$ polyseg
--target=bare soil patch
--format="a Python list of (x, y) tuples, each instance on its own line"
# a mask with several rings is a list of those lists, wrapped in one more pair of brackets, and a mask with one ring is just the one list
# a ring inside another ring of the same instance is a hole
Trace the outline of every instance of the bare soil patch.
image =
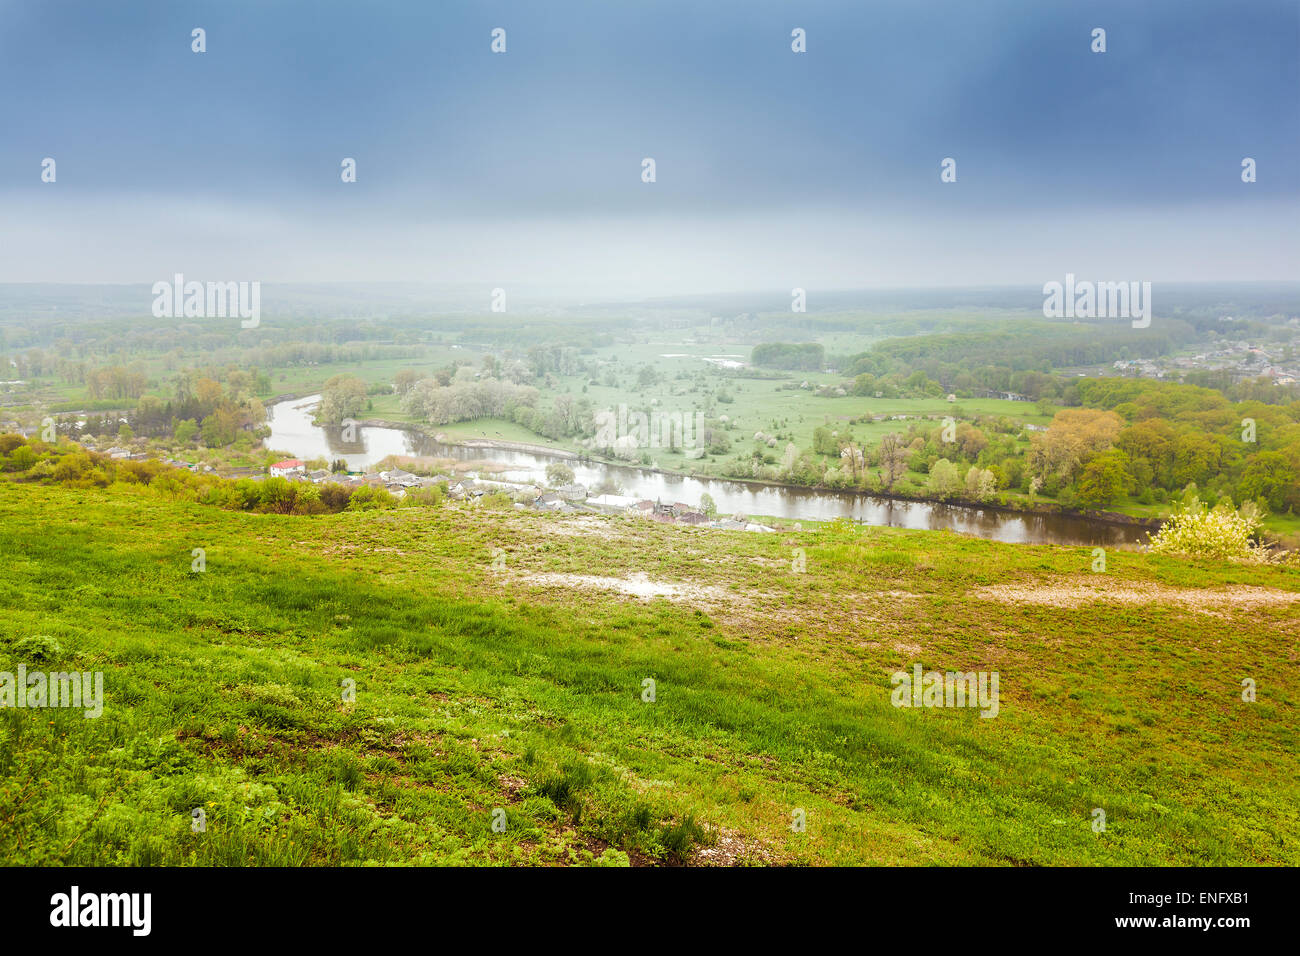
[(1183, 607), (1196, 612), (1220, 617), (1222, 611), (1251, 611), (1263, 608), (1292, 606), (1300, 601), (1300, 593), (1250, 586), (1211, 589), (1177, 588), (1153, 582), (1136, 582), (1121, 584), (1109, 581), (1084, 584), (1079, 582), (1061, 581), (1057, 582), (1002, 584), (982, 587), (971, 593), (977, 599), (1063, 608), (1076, 608), (1091, 604), (1130, 605), (1158, 604)]
[(736, 593), (719, 587), (682, 582), (653, 581), (643, 572), (634, 572), (624, 577), (542, 572), (523, 572), (519, 576), (524, 583), (538, 586), (561, 588), (572, 590), (594, 590), (615, 591), (631, 596), (649, 600), (659, 597), (689, 603), (735, 603)]

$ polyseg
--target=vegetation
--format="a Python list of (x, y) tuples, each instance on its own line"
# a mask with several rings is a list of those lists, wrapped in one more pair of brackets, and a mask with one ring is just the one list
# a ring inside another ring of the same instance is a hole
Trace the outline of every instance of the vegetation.
[[(14, 864), (159, 864), (562, 863), (612, 865), (652, 862), (1297, 865), (1297, 699), (1287, 660), (1300, 589), (1296, 570), (1112, 552), (1103, 585), (1087, 550), (1003, 545), (945, 534), (831, 526), (776, 535), (697, 531), (628, 519), (569, 519), (451, 505), (306, 516), (233, 512), (166, 497), (123, 479), (102, 488), (10, 480), (0, 480), (0, 546), (5, 556), (0, 666), (104, 672), (105, 709), (97, 720), (64, 708), (0, 710), (0, 856)], [(1002, 703), (996, 720), (969, 709), (895, 709), (889, 675), (918, 663), (928, 670), (998, 670)], [(612, 583), (648, 578), (676, 585), (675, 598), (646, 601), (579, 583), (594, 571)], [(1258, 701), (1242, 701), (1242, 677), (1258, 681)], [(1107, 812), (1107, 832), (1092, 831), (1094, 807)], [(806, 573), (791, 573), (796, 548), (806, 557)]]
[(821, 344), (813, 342), (799, 344), (779, 343), (766, 343), (755, 345), (752, 350), (751, 359), (754, 365), (793, 370), (821, 371), (825, 361), (825, 349)]
[[(525, 318), (458, 312), (431, 326), (419, 309), (360, 321), (310, 309), (268, 318), (259, 330), (96, 314), (69, 319), (62, 312), (39, 324), (0, 312), (0, 355), (18, 381), (0, 383), (18, 421), (30, 428), (53, 416), (59, 435), (208, 463), (257, 467), (266, 448), (265, 400), (321, 391), (320, 421), (332, 423), (365, 415), (433, 426), (454, 440), (473, 437), (547, 443), (572, 451), (683, 472), (895, 495), (1076, 511), (1105, 510), (1151, 519), (1167, 514), (1193, 484), (1206, 505), (1256, 503), (1265, 530), (1300, 542), (1300, 388), (1265, 363), (1295, 363), (1300, 326), (1287, 297), (1263, 289), (1222, 307), (1204, 292), (1173, 290), (1164, 296), (1175, 316), (1141, 331), (1114, 322), (1053, 322), (996, 298), (974, 311), (934, 293), (925, 309), (880, 295), (877, 307), (820, 313), (761, 312), (748, 303), (713, 303), (705, 314), (670, 310), (632, 318), (611, 310)], [(692, 442), (610, 441), (597, 426), (598, 417), (619, 411), (703, 421)], [(1112, 365), (1202, 353), (1249, 340), (1267, 347), (1249, 349), (1236, 369), (1187, 368), (1178, 382), (1120, 375)], [(664, 352), (663, 322), (685, 343), (683, 352)]]
[(1255, 537), (1259, 529), (1258, 513), (1249, 503), (1236, 513), (1222, 504), (1208, 510), (1194, 497), (1190, 503), (1171, 517), (1151, 540), (1150, 547), (1151, 553), (1188, 555), (1194, 557), (1253, 563), (1268, 562), (1272, 557), (1268, 550), (1261, 547)]

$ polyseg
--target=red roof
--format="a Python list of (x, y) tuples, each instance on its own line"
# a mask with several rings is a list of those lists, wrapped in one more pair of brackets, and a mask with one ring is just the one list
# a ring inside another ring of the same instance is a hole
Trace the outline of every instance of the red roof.
[(302, 467), (303, 463), (297, 459), (287, 459), (273, 464), (269, 467), (281, 469), (297, 467)]

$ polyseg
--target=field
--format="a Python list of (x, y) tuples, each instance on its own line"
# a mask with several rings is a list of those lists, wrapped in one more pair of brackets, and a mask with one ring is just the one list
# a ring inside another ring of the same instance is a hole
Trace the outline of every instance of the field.
[[(585, 864), (1300, 864), (1297, 655), (1300, 649), (1300, 574), (1291, 569), (1225, 566), (1115, 552), (1100, 576), (1087, 549), (1002, 545), (948, 534), (841, 527), (768, 535), (708, 531), (593, 517), (561, 518), (456, 505), (310, 517), (241, 514), (170, 500), (120, 486), (95, 491), (0, 481), (0, 595), (7, 610), (0, 632), (0, 670), (103, 671), (106, 701), (98, 720), (64, 708), (0, 710), (0, 859), (21, 864), (242, 864), (478, 863)], [(993, 720), (974, 709), (891, 707), (891, 673), (923, 669), (998, 672), (1001, 704)], [(1257, 701), (1242, 701), (1244, 678), (1256, 682)], [(205, 570), (193, 571), (193, 548), (204, 548)]]

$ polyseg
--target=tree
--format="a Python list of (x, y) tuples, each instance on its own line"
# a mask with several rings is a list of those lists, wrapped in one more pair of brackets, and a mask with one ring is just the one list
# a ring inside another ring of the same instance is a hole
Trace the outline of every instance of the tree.
[(865, 456), (861, 448), (851, 442), (844, 444), (840, 452), (840, 459), (847, 464), (851, 476), (852, 484), (857, 485), (859, 478), (859, 473), (865, 468)]
[(945, 500), (958, 493), (961, 488), (961, 482), (957, 466), (952, 461), (940, 458), (930, 468), (927, 483), (927, 492), (935, 497)]
[(199, 431), (199, 427), (193, 420), (187, 419), (182, 419), (175, 422), (173, 429), (173, 435), (178, 442), (182, 444), (188, 444)]
[(752, 364), (786, 369), (820, 371), (824, 363), (824, 346), (819, 343), (811, 342), (798, 344), (784, 343), (762, 343), (753, 347), (751, 354)]
[(891, 433), (884, 436), (879, 449), (879, 461), (882, 484), (886, 490), (890, 489), (907, 470), (907, 461), (910, 451), (906, 445), (903, 437), (896, 433)]
[(14, 448), (10, 458), (10, 466), (13, 471), (24, 472), (30, 469), (36, 464), (37, 456), (34, 450), (28, 445), (24, 444)]
[(986, 501), (992, 498), (996, 489), (996, 479), (992, 472), (986, 469), (982, 469), (973, 464), (967, 472), (965, 480), (965, 489), (968, 499), (979, 501)]
[(546, 478), (549, 486), (560, 486), (572, 483), (575, 479), (575, 475), (572, 469), (562, 463), (557, 462), (548, 465), (545, 470)]
[(706, 516), (711, 519), (715, 517), (717, 513), (717, 507), (715, 501), (709, 493), (706, 492), (701, 494), (700, 503), (700, 509)]
[(1300, 504), (1300, 462), (1289, 461), (1283, 453), (1276, 451), (1263, 451), (1249, 459), (1238, 487), (1241, 496), (1247, 499), (1261, 499), (1275, 512), (1283, 511), (1286, 507)]
[(403, 369), (396, 372), (394, 383), (394, 389), (396, 394), (400, 396), (405, 396), (420, 379), (420, 373), (414, 369)]
[(1167, 554), (1181, 554), (1196, 557), (1255, 563), (1268, 560), (1267, 552), (1251, 539), (1259, 527), (1259, 516), (1253, 509), (1245, 507), (1238, 513), (1220, 505), (1209, 512), (1195, 499), (1165, 522), (1151, 541), (1149, 549), (1152, 553)]
[(823, 426), (818, 426), (814, 431), (813, 437), (815, 453), (820, 455), (839, 456), (839, 441), (832, 435), (831, 430)]
[(1221, 448), (1218, 443), (1206, 435), (1192, 430), (1179, 435), (1174, 441), (1173, 450), (1173, 480), (1176, 485), (1184, 485), (1191, 482), (1204, 483), (1211, 479), (1220, 469)]
[(797, 447), (792, 443), (787, 443), (780, 465), (780, 472), (783, 477), (788, 478), (795, 469), (798, 462), (799, 456)]
[(348, 375), (332, 376), (326, 383), (322, 392), (322, 400), (317, 412), (318, 421), (329, 424), (338, 424), (347, 419), (356, 419), (364, 408), (367, 400), (367, 387), (365, 382), (356, 376)]
[(1093, 457), (1084, 468), (1078, 482), (1078, 499), (1084, 506), (1092, 508), (1102, 508), (1107, 506), (1116, 498), (1124, 494), (1130, 479), (1125, 466), (1125, 458), (1121, 452), (1115, 450)]
[(233, 414), (228, 410), (221, 408), (204, 418), (201, 427), (204, 444), (209, 448), (225, 446), (233, 442), (235, 438), (237, 427)]
[(1082, 409), (1063, 409), (1057, 413), (1047, 431), (1033, 436), (1029, 453), (1030, 471), (1046, 480), (1054, 476), (1062, 483), (1071, 481), (1086, 460), (1110, 448), (1122, 428), (1123, 420), (1114, 412), (1086, 408)]

